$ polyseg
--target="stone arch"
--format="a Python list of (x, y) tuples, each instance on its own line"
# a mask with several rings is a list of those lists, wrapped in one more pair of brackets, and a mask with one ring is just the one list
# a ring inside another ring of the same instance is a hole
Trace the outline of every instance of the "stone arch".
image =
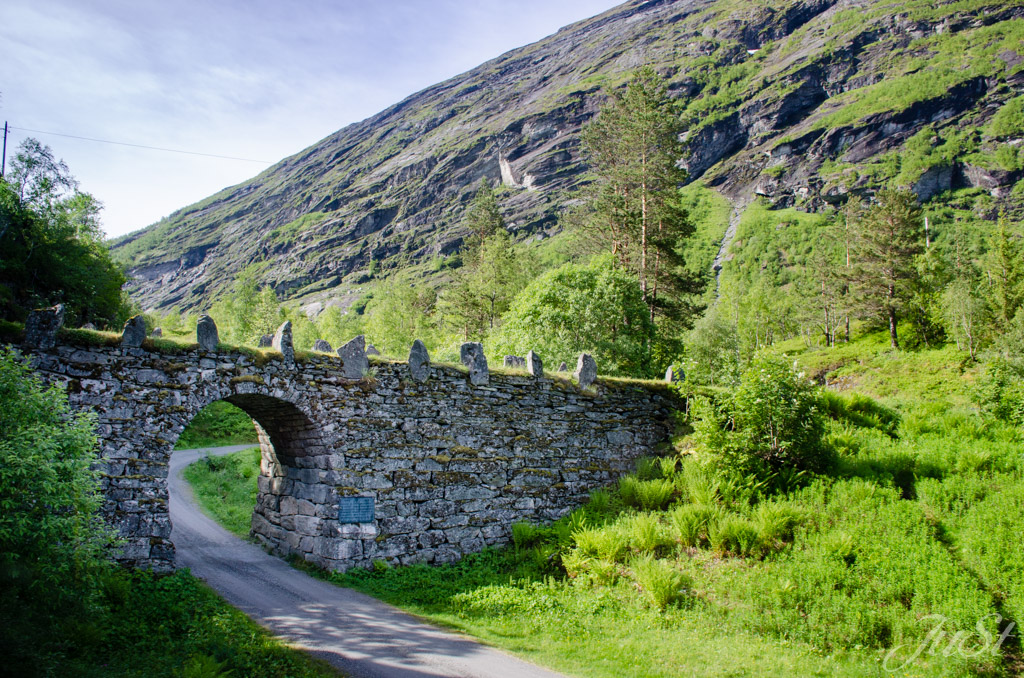
[(252, 534), (273, 552), (281, 554), (312, 553), (313, 539), (319, 535), (319, 517), (331, 513), (333, 495), (322, 482), (321, 470), (329, 466), (329, 447), (324, 441), (320, 425), (297, 403), (275, 394), (265, 393), (261, 389), (211, 398), (208, 404), (222, 400), (239, 408), (253, 419), (261, 451), (261, 466), (259, 475), (257, 500), (253, 510)]

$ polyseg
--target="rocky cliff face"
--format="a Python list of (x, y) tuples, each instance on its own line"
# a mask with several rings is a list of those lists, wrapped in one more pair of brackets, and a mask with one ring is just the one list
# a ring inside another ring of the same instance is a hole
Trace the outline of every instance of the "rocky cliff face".
[(229, 290), (234, 277), (247, 268), (286, 299), (328, 303), (342, 301), (375, 270), (414, 265), (455, 252), (462, 242), (461, 216), (482, 177), (501, 183), (500, 200), (510, 226), (519, 235), (558, 231), (558, 217), (586, 175), (579, 154), (579, 129), (601, 106), (601, 89), (622, 84), (633, 69), (650, 62), (663, 74), (688, 126), (684, 164), (690, 172), (741, 205), (760, 195), (776, 204), (816, 210), (842, 202), (851, 192), (868, 193), (883, 180), (897, 178), (915, 187), (923, 200), (958, 186), (975, 186), (1015, 206), (1011, 188), (1022, 177), (1014, 139), (986, 133), (989, 120), (1024, 88), (1024, 2), (886, 2), (879, 0), (797, 0), (751, 3), (738, 0), (634, 0), (602, 15), (570, 26), (537, 43), (509, 52), (471, 71), (416, 94), (373, 117), (347, 127), (255, 177), (115, 243), (114, 251), (136, 277), (134, 296), (146, 307), (196, 308)]

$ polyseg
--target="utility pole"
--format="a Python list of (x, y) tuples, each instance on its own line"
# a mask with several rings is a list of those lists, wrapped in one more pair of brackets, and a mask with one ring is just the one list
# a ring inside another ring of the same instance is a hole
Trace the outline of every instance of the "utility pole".
[(8, 131), (8, 124), (6, 120), (4, 126), (3, 149), (3, 153), (1, 158), (0, 156), (0, 178), (4, 178), (5, 173), (6, 150)]

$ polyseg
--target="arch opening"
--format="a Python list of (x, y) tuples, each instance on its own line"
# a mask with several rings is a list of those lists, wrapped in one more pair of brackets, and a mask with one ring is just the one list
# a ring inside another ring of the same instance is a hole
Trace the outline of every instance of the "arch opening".
[(280, 555), (313, 553), (316, 538), (320, 535), (320, 517), (331, 513), (333, 496), (328, 486), (322, 482), (321, 470), (328, 467), (323, 455), (329, 454), (318, 427), (295, 403), (264, 394), (247, 393), (230, 395), (215, 402), (225, 402), (239, 409), (251, 419), (257, 441), (251, 445), (260, 449), (259, 469), (255, 479), (256, 493), (248, 533), (271, 551)]

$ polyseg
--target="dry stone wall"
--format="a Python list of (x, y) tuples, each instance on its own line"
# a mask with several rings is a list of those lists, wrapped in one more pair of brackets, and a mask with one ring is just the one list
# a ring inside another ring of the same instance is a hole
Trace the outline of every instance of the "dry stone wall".
[(173, 568), (174, 555), (167, 492), (168, 461), (177, 437), (201, 408), (223, 399), (245, 410), (255, 421), (263, 450), (258, 499), (251, 526), (254, 536), (275, 554), (294, 554), (327, 568), (343, 570), (379, 559), (394, 563), (447, 562), (486, 546), (508, 542), (514, 521), (551, 521), (581, 503), (592, 488), (609, 484), (665, 438), (673, 397), (662, 388), (600, 380), (584, 392), (567, 379), (491, 372), (486, 384), (472, 384), (467, 371), (453, 366), (419, 364), (415, 380), (408, 364), (373, 360), (368, 376), (347, 379), (341, 358), (313, 354), (289, 364), (282, 359), (260, 360), (244, 353), (194, 350), (172, 355), (138, 347), (58, 346), (28, 350), (36, 370), (51, 382), (64, 384), (74, 407), (95, 411), (102, 443), (104, 512), (125, 541), (117, 557), (128, 564), (163, 570)]

